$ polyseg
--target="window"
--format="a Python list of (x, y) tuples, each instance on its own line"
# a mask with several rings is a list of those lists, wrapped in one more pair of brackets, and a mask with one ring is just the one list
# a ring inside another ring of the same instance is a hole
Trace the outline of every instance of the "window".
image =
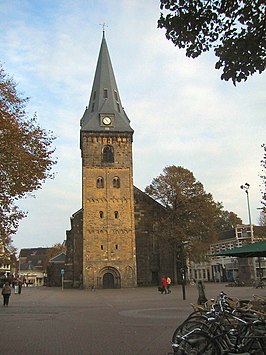
[(116, 102), (117, 101), (119, 101), (118, 96), (118, 94), (116, 90), (114, 90), (114, 94)]
[(93, 100), (97, 99), (96, 98), (96, 91), (94, 91), (93, 94)]
[(115, 245), (116, 251), (118, 248), (118, 244)]
[(104, 99), (107, 99), (108, 97), (108, 90), (109, 89), (105, 88), (103, 90)]
[(117, 219), (119, 215), (118, 211), (115, 211), (114, 213), (115, 219)]
[(114, 177), (113, 180), (113, 187), (116, 188), (120, 188), (120, 178), (118, 177)]
[(96, 181), (96, 187), (99, 188), (104, 188), (104, 181), (103, 177), (98, 177)]
[(108, 145), (103, 148), (102, 159), (102, 161), (108, 163), (113, 163), (114, 161), (114, 151), (112, 146)]
[(104, 215), (104, 213), (105, 212), (101, 211), (99, 213), (100, 218), (103, 219)]
[(102, 244), (101, 246), (101, 250), (103, 250), (104, 249)]

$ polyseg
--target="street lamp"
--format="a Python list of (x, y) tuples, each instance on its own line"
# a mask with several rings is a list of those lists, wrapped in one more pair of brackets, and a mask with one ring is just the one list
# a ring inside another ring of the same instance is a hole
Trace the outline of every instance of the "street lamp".
[[(246, 193), (247, 199), (248, 214), (249, 218), (250, 231), (251, 243), (255, 242), (254, 241), (254, 238), (252, 225), (251, 218), (250, 204), (249, 199), (249, 192), (250, 184), (248, 184), (247, 182), (239, 187)], [(254, 280), (256, 277), (256, 265), (254, 257), (253, 259), (253, 263), (254, 275)], [(260, 262), (259, 263), (260, 265)]]
[(249, 219), (250, 230), (251, 242), (252, 244), (254, 241), (253, 230), (252, 226), (251, 217), (250, 205), (249, 198), (249, 192), (250, 184), (249, 184), (246, 182), (245, 184), (240, 186), (241, 189), (245, 191), (247, 198), (248, 213)]
[(179, 250), (179, 258), (181, 262), (180, 265), (180, 272), (181, 278), (182, 290), (183, 300), (186, 300), (186, 291), (185, 287), (186, 283), (186, 268), (187, 268), (186, 264), (186, 260), (185, 247), (190, 243), (187, 241), (181, 241), (179, 245), (178, 244)]

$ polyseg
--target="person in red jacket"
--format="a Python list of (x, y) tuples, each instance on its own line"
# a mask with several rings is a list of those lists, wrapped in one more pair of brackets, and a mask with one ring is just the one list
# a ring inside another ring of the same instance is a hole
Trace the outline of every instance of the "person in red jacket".
[(161, 294), (165, 293), (166, 295), (167, 291), (167, 280), (164, 275), (163, 277), (162, 275), (161, 284), (161, 288), (162, 286), (161, 290)]

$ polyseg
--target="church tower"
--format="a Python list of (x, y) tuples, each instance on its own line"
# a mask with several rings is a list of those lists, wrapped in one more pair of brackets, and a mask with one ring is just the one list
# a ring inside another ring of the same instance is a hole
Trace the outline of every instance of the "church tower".
[(105, 37), (104, 30), (93, 84), (89, 103), (81, 120), (81, 133), (80, 138), (82, 158), (82, 198), (83, 220), (83, 288), (95, 287), (100, 288), (109, 288), (132, 287), (136, 286), (136, 255), (135, 238), (132, 151), (133, 131), (130, 126), (130, 122), (122, 106), (111, 62)]

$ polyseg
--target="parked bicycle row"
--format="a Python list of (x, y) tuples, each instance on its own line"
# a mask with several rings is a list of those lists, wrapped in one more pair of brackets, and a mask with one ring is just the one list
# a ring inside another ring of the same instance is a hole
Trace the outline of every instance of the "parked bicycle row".
[(252, 300), (240, 300), (234, 297), (229, 297), (222, 291), (218, 296), (216, 300), (212, 299), (204, 304), (204, 306), (196, 305), (192, 305), (194, 310), (181, 325), (178, 326), (173, 335), (172, 340), (172, 347), (174, 355), (217, 355), (221, 354), (226, 355), (241, 354), (250, 355), (248, 354), (266, 355), (266, 297), (263, 297), (254, 295)]

